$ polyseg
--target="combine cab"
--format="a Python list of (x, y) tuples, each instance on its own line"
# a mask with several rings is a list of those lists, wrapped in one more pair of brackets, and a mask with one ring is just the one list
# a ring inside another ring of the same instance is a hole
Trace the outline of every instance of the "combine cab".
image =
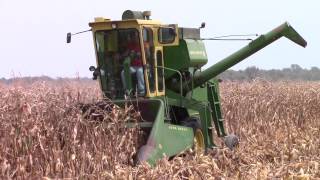
[[(97, 66), (88, 68), (93, 72), (93, 79), (97, 79), (105, 96), (119, 106), (124, 106), (131, 102), (135, 109), (141, 113), (141, 121), (137, 123), (148, 136), (146, 142), (141, 146), (137, 155), (138, 161), (146, 161), (151, 164), (155, 164), (157, 160), (165, 156), (173, 156), (189, 148), (195, 148), (197, 152), (204, 153), (208, 149), (215, 147), (214, 138), (223, 138), (227, 146), (232, 149), (239, 142), (235, 135), (228, 135), (224, 127), (224, 122), (221, 111), (219, 92), (219, 81), (214, 77), (283, 36), (304, 47), (308, 44), (287, 22), (252, 41), (246, 46), (205, 70), (201, 69), (208, 61), (203, 41), (200, 36), (200, 28), (182, 28), (174, 24), (163, 24), (155, 20), (151, 20), (149, 11), (141, 12), (128, 10), (123, 13), (122, 20), (114, 21), (103, 18), (96, 18), (94, 22), (89, 23), (93, 35)], [(71, 42), (71, 33), (68, 33), (67, 41)]]

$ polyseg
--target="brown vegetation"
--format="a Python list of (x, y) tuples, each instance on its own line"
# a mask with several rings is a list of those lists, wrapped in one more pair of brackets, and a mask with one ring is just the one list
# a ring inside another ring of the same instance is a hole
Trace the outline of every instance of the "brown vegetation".
[(137, 129), (124, 129), (121, 124), (130, 118), (136, 118), (138, 114), (133, 113), (129, 107), (124, 109), (113, 108), (112, 112), (105, 113), (105, 119), (101, 122), (84, 120), (78, 107), (78, 103), (98, 101), (100, 94), (98, 86), (94, 83), (75, 81), (69, 81), (58, 83), (39, 82), (28, 84), (19, 82), (8, 85), (0, 84), (0, 179), (16, 178), (20, 179), (51, 178), (110, 179), (208, 179), (218, 177), (224, 177), (228, 179), (262, 179), (282, 177), (306, 179), (320, 177), (320, 83), (296, 82), (282, 82), (272, 83), (264, 81), (256, 81), (249, 83), (221, 83), (222, 105), (228, 131), (240, 136), (240, 145), (233, 153), (220, 144), (220, 149), (215, 149), (206, 156), (194, 156), (192, 152), (188, 152), (184, 157), (177, 157), (170, 161), (163, 159), (153, 168), (145, 164), (133, 167), (132, 157), (136, 151), (139, 132)]

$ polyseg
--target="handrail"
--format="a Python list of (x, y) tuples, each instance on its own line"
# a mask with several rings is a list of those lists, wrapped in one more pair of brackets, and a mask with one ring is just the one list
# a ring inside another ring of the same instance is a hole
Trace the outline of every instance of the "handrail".
[(170, 68), (162, 66), (156, 66), (156, 68), (160, 68), (171, 71), (178, 73), (178, 74), (180, 78), (180, 104), (182, 105), (183, 90), (182, 81), (182, 76), (181, 72), (175, 69)]

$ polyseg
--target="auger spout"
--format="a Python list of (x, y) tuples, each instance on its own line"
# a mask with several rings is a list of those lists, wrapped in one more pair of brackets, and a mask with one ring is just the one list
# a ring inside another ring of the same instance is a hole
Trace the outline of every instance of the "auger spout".
[[(234, 53), (213, 65), (209, 68), (205, 70), (194, 75), (193, 84), (193, 89), (203, 84), (209, 80), (215, 77), (221, 73), (245, 59), (273, 42), (277, 40), (283, 36), (289, 39), (302, 47), (306, 47), (307, 43), (302, 36), (299, 35), (289, 23), (286, 22), (269, 32), (265, 34), (260, 36), (256, 39), (251, 42), (246, 46)], [(191, 89), (192, 82), (186, 82), (183, 87), (184, 87), (184, 92)]]

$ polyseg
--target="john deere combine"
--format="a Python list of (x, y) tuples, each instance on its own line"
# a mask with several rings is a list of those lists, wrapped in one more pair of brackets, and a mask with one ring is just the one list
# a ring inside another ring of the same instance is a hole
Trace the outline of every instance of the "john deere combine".
[[(305, 47), (307, 43), (287, 22), (269, 32), (253, 40), (246, 46), (210, 67), (204, 70), (202, 68), (208, 61), (204, 43), (200, 36), (200, 28), (185, 28), (179, 27), (175, 24), (163, 24), (156, 20), (151, 20), (149, 11), (142, 12), (126, 10), (122, 16), (122, 20), (115, 21), (103, 18), (95, 18), (94, 22), (89, 23), (93, 35), (97, 66), (88, 68), (93, 72), (93, 79), (98, 79), (104, 95), (118, 105), (123, 106), (127, 103), (132, 103), (135, 109), (141, 113), (141, 122), (137, 123), (148, 136), (144, 145), (140, 147), (137, 157), (138, 161), (146, 161), (152, 164), (165, 155), (171, 157), (189, 148), (194, 148), (200, 152), (204, 152), (208, 149), (215, 147), (214, 139), (218, 137), (224, 139), (227, 146), (232, 149), (237, 143), (237, 139), (235, 135), (228, 136), (224, 126), (224, 121), (221, 111), (219, 92), (219, 82), (216, 76), (283, 36), (287, 38), (301, 46)], [(67, 41), (70, 42), (72, 33), (68, 33)]]

